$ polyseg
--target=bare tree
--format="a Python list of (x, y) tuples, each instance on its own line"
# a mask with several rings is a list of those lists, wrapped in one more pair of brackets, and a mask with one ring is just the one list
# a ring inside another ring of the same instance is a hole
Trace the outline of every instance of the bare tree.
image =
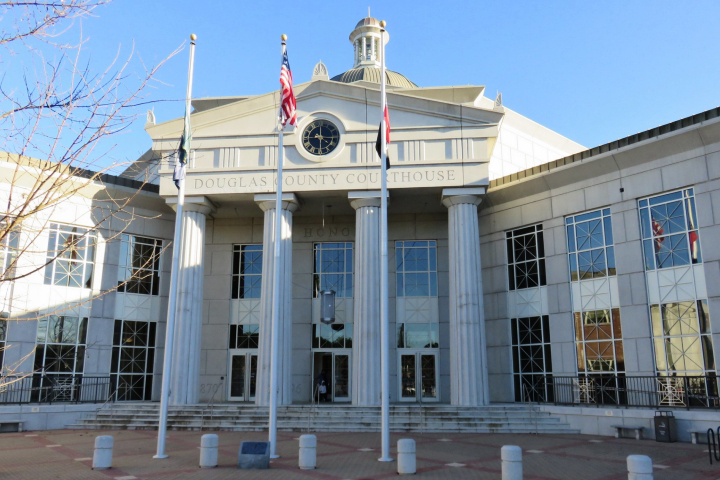
[[(0, 296), (6, 291), (6, 303), (13, 301), (12, 286), (18, 281), (39, 273), (56, 263), (63, 263), (69, 282), (87, 280), (74, 274), (73, 265), (95, 251), (96, 243), (116, 240), (139, 215), (134, 207), (147, 182), (146, 177), (129, 189), (107, 185), (108, 174), (126, 162), (113, 162), (111, 157), (116, 138), (136, 120), (142, 107), (152, 102), (148, 92), (156, 86), (158, 69), (181, 49), (151, 66), (145, 65), (132, 47), (124, 55), (120, 47), (111, 63), (97, 70), (87, 58), (79, 21), (91, 17), (108, 0), (56, 0), (40, 1), (0, 0), (0, 88)], [(10, 316), (14, 319), (39, 319), (52, 315), (62, 315), (62, 310), (78, 304)], [(66, 223), (83, 225), (56, 232), (55, 244), (46, 240), (48, 231), (58, 217), (70, 218)], [(6, 365), (0, 377), (0, 390), (14, 377), (18, 365)], [(139, 267), (126, 282), (137, 282), (147, 271)], [(74, 219), (67, 213), (70, 207), (83, 214)], [(0, 316), (7, 318), (9, 308), (5, 305)]]

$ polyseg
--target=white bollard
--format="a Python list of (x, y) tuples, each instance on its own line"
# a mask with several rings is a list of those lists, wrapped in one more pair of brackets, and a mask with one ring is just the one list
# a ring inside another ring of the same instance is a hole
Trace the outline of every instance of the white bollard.
[(400, 439), (397, 443), (397, 458), (398, 474), (416, 474), (416, 445), (414, 439)]
[(305, 470), (316, 469), (316, 455), (317, 441), (315, 435), (301, 435), (299, 438), (299, 451), (298, 464), (300, 469)]
[(652, 460), (650, 457), (642, 455), (629, 455), (627, 458), (628, 480), (653, 480), (653, 471)]
[(518, 446), (503, 446), (501, 449), (502, 471), (502, 480), (523, 480), (522, 449)]
[(199, 464), (200, 468), (212, 468), (217, 467), (218, 459), (218, 436), (215, 434), (206, 434), (201, 436), (200, 459)]
[(114, 439), (112, 436), (97, 436), (95, 439), (93, 460), (92, 469), (107, 469), (111, 468)]

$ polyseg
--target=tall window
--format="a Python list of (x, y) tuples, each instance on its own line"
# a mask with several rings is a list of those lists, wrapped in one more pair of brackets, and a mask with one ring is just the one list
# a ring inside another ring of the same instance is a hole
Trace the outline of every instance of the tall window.
[(7, 325), (7, 320), (0, 319), (0, 371), (4, 366), (3, 362), (4, 358), (4, 352), (6, 347)]
[(156, 328), (156, 322), (129, 321), (115, 320), (111, 372), (111, 384), (115, 391), (115, 401), (128, 401), (151, 400), (152, 391)]
[[(35, 373), (33, 381), (33, 388), (42, 396), (43, 389), (51, 385), (56, 386), (66, 386), (66, 390), (54, 388), (54, 400), (63, 401), (70, 401), (75, 400), (76, 387), (81, 381), (84, 365), (88, 319), (68, 316), (57, 316), (53, 315), (40, 320), (38, 324), (34, 366)], [(40, 401), (46, 400), (41, 397)]]
[(12, 277), (13, 273), (5, 273), (13, 266), (18, 254), (19, 234), (19, 229), (13, 229), (15, 230), (8, 231), (5, 237), (0, 244), (0, 278), (7, 278)]
[(566, 218), (569, 260), (570, 264), (571, 280), (575, 281), (616, 275), (610, 208), (601, 210), (587, 213)]
[(624, 373), (624, 354), (622, 340), (622, 334), (619, 308), (578, 312), (574, 312), (578, 373), (583, 374)]
[(84, 288), (91, 288), (94, 258), (97, 239), (95, 233), (85, 228), (76, 227), (51, 223), (49, 230), (49, 239), (47, 253), (47, 259), (48, 263), (45, 270), (45, 284)]
[(258, 348), (259, 342), (259, 324), (242, 324), (238, 325), (230, 325), (229, 349), (245, 349), (247, 348), (254, 349)]
[(325, 290), (335, 290), (337, 298), (352, 298), (353, 294), (353, 243), (315, 243), (314, 248), (314, 297), (319, 297), (319, 292)]
[(260, 298), (261, 292), (263, 255), (262, 245), (233, 245), (233, 254), (232, 287), (231, 297), (234, 299), (255, 298)]
[(439, 348), (439, 324), (435, 322), (431, 323), (398, 323), (396, 327), (397, 335), (397, 348), (416, 348), (420, 349), (435, 348)]
[(123, 234), (121, 240), (120, 266), (118, 276), (118, 291), (137, 294), (154, 295), (159, 295), (160, 261), (160, 253), (162, 249), (162, 241), (150, 238)]
[(715, 371), (715, 363), (712, 343), (710, 319), (706, 300), (671, 303), (651, 306), (652, 327), (655, 347), (656, 367), (659, 375), (678, 376), (689, 376), (704, 375)]
[(515, 393), (516, 401), (528, 400), (545, 402), (552, 401), (552, 382), (546, 382), (546, 377), (552, 374), (551, 347), (548, 316), (511, 319), (512, 331), (512, 349)]
[(437, 296), (437, 260), (436, 241), (397, 241), (396, 246), (397, 297), (432, 297)]
[[(565, 218), (566, 226), (569, 264), (571, 281), (583, 284), (592, 280), (616, 275), (612, 226), (610, 209), (606, 208)], [(620, 318), (620, 311), (618, 308), (574, 311), (578, 375), (584, 375), (609, 373), (615, 374), (624, 372), (624, 356)], [(597, 378), (593, 381), (604, 382)]]
[(328, 325), (320, 323), (321, 324), (313, 324), (312, 341), (312, 348), (352, 348), (353, 328), (353, 324), (341, 324), (337, 323)]
[(537, 225), (506, 232), (506, 242), (508, 262), (508, 270), (509, 290), (515, 290), (536, 287), (546, 285), (545, 270), (544, 243), (542, 225)]
[(700, 249), (697, 217), (693, 189), (691, 188), (640, 200), (639, 203), (644, 256), (646, 270), (651, 270), (701, 263), (702, 259)]

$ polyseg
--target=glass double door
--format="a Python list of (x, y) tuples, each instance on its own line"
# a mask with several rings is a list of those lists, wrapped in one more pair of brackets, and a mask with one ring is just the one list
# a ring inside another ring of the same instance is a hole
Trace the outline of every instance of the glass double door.
[[(315, 403), (336, 402), (348, 402), (351, 400), (350, 395), (350, 354), (346, 351), (341, 352), (327, 351), (313, 351), (313, 381), (312, 388)], [(325, 388), (320, 385), (324, 383)], [(321, 393), (323, 389), (326, 393)]]
[(256, 388), (257, 362), (257, 353), (245, 351), (236, 351), (230, 350), (230, 363), (229, 368), (230, 372), (229, 376), (230, 380), (229, 385), (229, 400), (234, 401), (254, 401)]
[(438, 389), (438, 356), (437, 352), (420, 351), (409, 351), (402, 349), (398, 349), (399, 382), (399, 397), (400, 401), (411, 402), (435, 402), (439, 401)]

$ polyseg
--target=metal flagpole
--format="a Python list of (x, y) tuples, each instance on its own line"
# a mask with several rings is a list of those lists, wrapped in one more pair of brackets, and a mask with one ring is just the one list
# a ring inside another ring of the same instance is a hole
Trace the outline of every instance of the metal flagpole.
[[(160, 459), (169, 458), (165, 451), (168, 410), (168, 405), (170, 394), (170, 380), (175, 331), (178, 275), (182, 238), (183, 211), (185, 192), (185, 179), (183, 174), (178, 181), (178, 190), (171, 273), (171, 283), (169, 296), (164, 357), (158, 437), (156, 454), (153, 458)], [(191, 102), (196, 34), (191, 34), (188, 80), (186, 97), (185, 126), (189, 127), (189, 119)], [(187, 143), (189, 156), (189, 128), (184, 129), (185, 140)]]
[(386, 105), (385, 50), (385, 29), (386, 23), (384, 19), (380, 24), (381, 28), (381, 40), (380, 44), (381, 62), (381, 189), (381, 296), (381, 407), (382, 411), (381, 418), (381, 438), (382, 448), (380, 461), (385, 462), (392, 461), (390, 454), (389, 411), (389, 370), (388, 283), (388, 244), (387, 221), (387, 173), (386, 164), (387, 154), (385, 114)]
[[(284, 125), (280, 120), (278, 126), (278, 155), (277, 160), (278, 164), (277, 183), (276, 209), (275, 213), (276, 217), (274, 255), (273, 301), (271, 335), (271, 381), (269, 424), (270, 458), (279, 458), (276, 452), (277, 432), (277, 407), (278, 385), (278, 336), (280, 301), (280, 277), (281, 273), (280, 264), (282, 232), (282, 172), (284, 157), (283, 137)], [(283, 34), (281, 38), (281, 65), (285, 52), (287, 35)], [(280, 110), (282, 110), (282, 86), (280, 92), (281, 101)], [(279, 118), (283, 118), (281, 113)]]

